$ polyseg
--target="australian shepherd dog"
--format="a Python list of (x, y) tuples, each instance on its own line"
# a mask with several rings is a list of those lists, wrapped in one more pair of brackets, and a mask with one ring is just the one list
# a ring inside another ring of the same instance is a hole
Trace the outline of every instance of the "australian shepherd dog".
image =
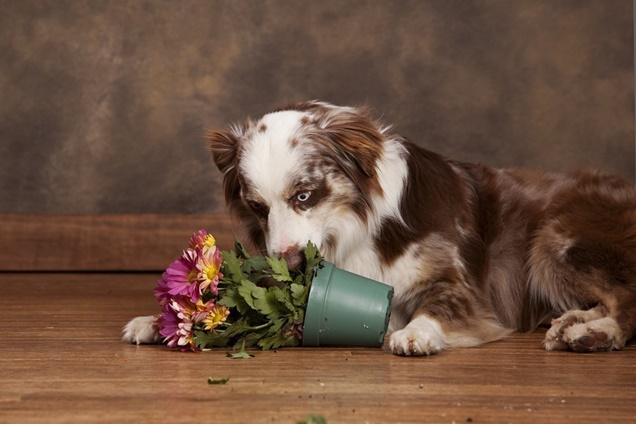
[[(325, 258), (339, 267), (395, 287), (389, 341), (393, 354), (411, 356), (436, 354), (444, 349), (475, 346), (502, 338), (514, 331), (531, 331), (544, 322), (551, 325), (544, 339), (544, 349), (590, 352), (622, 349), (636, 330), (636, 192), (633, 184), (619, 177), (588, 171), (560, 174), (518, 169), (502, 169), (450, 160), (410, 142), (376, 120), (366, 108), (341, 107), (316, 101), (294, 104), (228, 129), (207, 133), (214, 160), (224, 177), (225, 198), (232, 212), (241, 220), (252, 242), (271, 255), (283, 256), (293, 265), (308, 240), (316, 244)], [(124, 339), (133, 342), (156, 341), (149, 319), (128, 324)]]

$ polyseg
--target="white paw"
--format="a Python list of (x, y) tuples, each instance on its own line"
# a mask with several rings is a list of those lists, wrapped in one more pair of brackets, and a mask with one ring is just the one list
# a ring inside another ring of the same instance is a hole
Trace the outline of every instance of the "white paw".
[(590, 320), (600, 318), (592, 315), (594, 312), (578, 310), (573, 310), (567, 312), (560, 317), (552, 320), (550, 329), (546, 333), (543, 344), (546, 350), (567, 350), (569, 346), (568, 343), (563, 340), (563, 334), (566, 328), (567, 328), (578, 323), (584, 323)]
[(154, 323), (155, 321), (155, 316), (141, 316), (133, 319), (124, 327), (122, 341), (127, 343), (136, 344), (155, 344), (160, 342), (161, 338), (157, 328)]
[(390, 339), (390, 348), (393, 354), (404, 356), (418, 356), (435, 354), (443, 350), (446, 346), (446, 340), (443, 332), (440, 326), (434, 321), (426, 317), (418, 317), (409, 323), (406, 327), (391, 334)]
[(613, 350), (620, 350), (625, 344), (625, 338), (620, 328), (614, 318), (604, 317), (597, 312), (583, 311), (571, 311), (552, 321), (552, 326), (546, 334), (544, 344), (545, 350), (571, 350), (577, 352), (591, 352)]
[(614, 319), (610, 317), (600, 319), (580, 324), (575, 324), (565, 329), (561, 338), (563, 342), (568, 344), (570, 349), (577, 352), (591, 352), (613, 350), (620, 350), (625, 344), (625, 339), (622, 332)]
[(568, 311), (560, 317), (552, 321), (552, 327), (547, 331), (544, 341), (545, 350), (570, 350), (578, 352), (591, 352), (613, 350), (620, 350), (625, 344), (625, 338), (615, 319), (607, 316), (608, 310), (600, 306), (586, 311), (576, 310)]

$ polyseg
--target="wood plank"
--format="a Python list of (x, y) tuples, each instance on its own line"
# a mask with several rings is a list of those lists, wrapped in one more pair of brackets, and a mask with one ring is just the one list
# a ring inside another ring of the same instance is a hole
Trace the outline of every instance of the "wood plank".
[(233, 248), (233, 233), (232, 220), (228, 215), (42, 215), (0, 214), (0, 271), (155, 271), (165, 269), (181, 252), (187, 245), (192, 233), (202, 228), (206, 229), (216, 237), (220, 247), (228, 249)]
[[(543, 330), (530, 334), (515, 334), (506, 340), (471, 349), (448, 351), (431, 357), (407, 358), (393, 356), (386, 348), (288, 348), (275, 351), (252, 351), (254, 358), (247, 360), (229, 360), (222, 349), (197, 354), (174, 352), (163, 346), (134, 346), (120, 343), (120, 329), (131, 317), (159, 312), (151, 291), (159, 274), (76, 273), (64, 274), (0, 273), (0, 284), (4, 289), (2, 300), (3, 322), (0, 349), (0, 422), (56, 423), (95, 422), (261, 422), (296, 423), (311, 414), (323, 415), (330, 424), (359, 422), (384, 423), (489, 423), (636, 422), (636, 347), (633, 343), (620, 352), (585, 354), (542, 351)], [(226, 385), (207, 385), (207, 377), (231, 378)]]

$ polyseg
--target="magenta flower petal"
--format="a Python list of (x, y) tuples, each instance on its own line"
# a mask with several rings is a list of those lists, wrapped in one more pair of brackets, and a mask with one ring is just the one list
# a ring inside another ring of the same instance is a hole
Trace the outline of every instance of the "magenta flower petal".
[(212, 248), (216, 246), (216, 241), (214, 237), (202, 229), (192, 235), (190, 241), (189, 248), (193, 250), (199, 249), (205, 253)]
[(196, 266), (198, 271), (199, 287), (201, 294), (208, 288), (213, 294), (218, 294), (218, 287), (219, 279), (224, 275), (220, 272), (222, 260), (222, 256), (219, 250), (215, 248), (210, 250), (205, 254), (201, 254), (198, 258)]
[(198, 270), (196, 265), (200, 251), (185, 250), (183, 255), (170, 265), (162, 275), (162, 279), (165, 283), (168, 293), (173, 296), (180, 295), (184, 295), (190, 297), (195, 304), (200, 299), (200, 293), (198, 277)]
[(196, 310), (196, 306), (191, 303), (187, 298), (181, 296), (172, 299), (164, 305), (162, 313), (157, 320), (157, 324), (160, 328), (160, 334), (164, 337), (164, 341), (170, 348), (178, 348), (183, 351), (199, 351), (194, 341), (194, 336), (192, 314)]
[[(183, 351), (200, 351), (194, 340), (194, 331), (203, 327), (210, 329), (224, 322), (229, 312), (215, 304), (217, 297), (211, 294), (218, 295), (218, 289), (219, 279), (223, 276), (220, 272), (222, 261), (222, 256), (216, 245), (216, 240), (203, 229), (192, 235), (189, 246), (180, 257), (168, 266), (158, 281), (154, 291), (155, 296), (162, 307), (162, 312), (156, 321), (160, 333), (168, 347), (177, 348)], [(209, 301), (203, 303), (203, 296)]]

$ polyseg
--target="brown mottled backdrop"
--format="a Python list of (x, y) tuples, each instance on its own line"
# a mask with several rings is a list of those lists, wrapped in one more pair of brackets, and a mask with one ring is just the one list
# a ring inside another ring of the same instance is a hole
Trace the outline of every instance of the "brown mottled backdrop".
[(340, 104), (368, 104), (412, 140), (452, 157), (502, 166), (532, 166), (554, 171), (593, 166), (634, 179), (634, 93), (632, 0), (483, 0), (344, 1), (340, 0), (204, 1), (0, 0), (0, 213), (178, 213), (223, 212), (218, 172), (212, 167), (203, 136), (205, 129), (259, 115), (288, 102), (316, 98)]

